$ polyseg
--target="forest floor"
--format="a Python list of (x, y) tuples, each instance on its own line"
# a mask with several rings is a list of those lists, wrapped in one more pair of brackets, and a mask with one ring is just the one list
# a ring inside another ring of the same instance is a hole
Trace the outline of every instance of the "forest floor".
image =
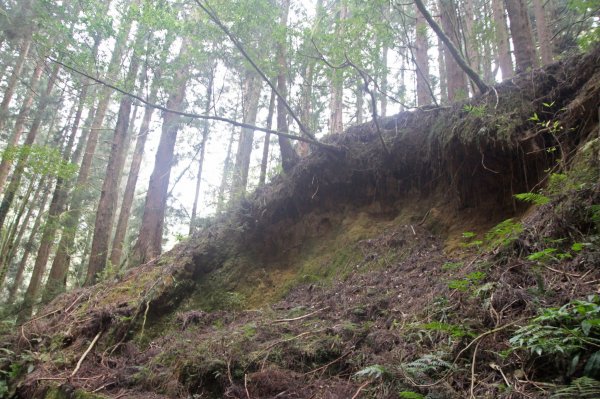
[[(343, 155), (317, 149), (288, 176), (279, 177), (163, 257), (94, 286), (69, 292), (38, 312), (32, 320), (3, 335), (2, 367), (7, 397), (70, 398), (532, 398), (600, 397), (600, 352), (600, 226), (600, 143), (597, 106), (600, 95), (600, 48), (586, 55), (574, 57), (504, 82), (485, 95), (451, 107), (415, 110), (381, 120), (379, 132), (373, 124), (357, 126), (327, 141), (345, 150)], [(388, 148), (381, 148), (380, 133)]]

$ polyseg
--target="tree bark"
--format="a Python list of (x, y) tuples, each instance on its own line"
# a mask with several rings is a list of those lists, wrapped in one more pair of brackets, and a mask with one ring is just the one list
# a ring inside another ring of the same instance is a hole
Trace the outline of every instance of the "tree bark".
[(503, 0), (492, 0), (492, 8), (496, 40), (498, 52), (498, 61), (502, 75), (503, 80), (513, 77), (513, 66), (510, 51), (508, 30), (505, 10), (503, 4)]
[[(330, 118), (329, 120), (330, 134), (342, 133), (344, 128), (343, 119), (343, 103), (344, 71), (340, 68), (331, 70), (330, 85)], [(344, 0), (339, 0), (337, 3), (339, 7), (336, 18), (334, 34), (338, 40), (344, 36), (343, 22), (347, 17), (347, 6)]]
[[(29, 83), (29, 89), (25, 98), (22, 104), (14, 126), (13, 133), (7, 146), (9, 148), (18, 145), (19, 141), (24, 130), (26, 121), (29, 116), (31, 109), (37, 90), (38, 85), (42, 74), (44, 63), (43, 61), (39, 61), (36, 65)], [(0, 165), (0, 195), (2, 194), (12, 165), (12, 161), (3, 155)], [(2, 128), (0, 125), (0, 131)]]
[(534, 43), (526, 3), (522, 0), (505, 0), (507, 10), (510, 21), (510, 31), (511, 31), (516, 63), (516, 72), (522, 72), (534, 68), (536, 64), (536, 56)]
[[(210, 125), (208, 121), (204, 121), (200, 151), (198, 163), (198, 169), (196, 179), (195, 193), (189, 227), (189, 235), (192, 235), (196, 228), (196, 221), (200, 190), (205, 155), (206, 147), (210, 130)], [(205, 113), (208, 114), (211, 108), (213, 87), (214, 73), (214, 69), (211, 69), (207, 88), (207, 92), (205, 108)]]
[[(36, 186), (34, 181), (32, 180), (29, 185), (27, 191), (23, 197), (20, 207), (10, 227), (4, 236), (6, 236), (2, 243), (2, 249), (0, 255), (0, 289), (2, 288), (12, 259), (13, 259), (16, 245), (21, 242), (22, 235), (29, 222), (29, 219), (34, 208), (33, 204), (30, 201), (31, 196), (34, 186)], [(33, 198), (36, 198), (39, 194), (42, 186), (41, 182), (38, 182), (36, 191)], [(27, 212), (24, 220), (22, 220), (23, 215), (27, 208)]]
[[(285, 49), (286, 34), (283, 39), (278, 42), (277, 49), (278, 69), (277, 86), (280, 96), (277, 100), (277, 130), (281, 132), (288, 133), (289, 129), (287, 118), (287, 112), (285, 103), (287, 98), (287, 87), (286, 76), (288, 72)], [(278, 139), (281, 155), (283, 171), (288, 172), (298, 163), (299, 159), (298, 155), (295, 151), (289, 139), (280, 135)], [(282, 0), (281, 7), (280, 25), (283, 31), (287, 31), (287, 23), (290, 5), (290, 0)]]
[(423, 106), (431, 104), (432, 98), (430, 93), (429, 72), (428, 46), (427, 29), (427, 22), (421, 13), (417, 9), (415, 14), (416, 18), (415, 27), (416, 32), (415, 33), (415, 58), (417, 71), (416, 75), (417, 103), (418, 106)]
[[(482, 80), (476, 72), (471, 69), (462, 57), (450, 38), (444, 32), (431, 16), (423, 4), (422, 0), (415, 0), (416, 5), (431, 27), (446, 46), (452, 56), (455, 63), (462, 71), (460, 71), (453, 66), (449, 68), (449, 62), (448, 57), (445, 57), (447, 77), (448, 77), (448, 99), (452, 102), (459, 94), (462, 89), (465, 94), (466, 84), (462, 70), (473, 80), (481, 93), (488, 91), (488, 86)], [(452, 32), (451, 25), (452, 20), (450, 18), (454, 17), (454, 21), (456, 21), (456, 17), (454, 9), (451, 5), (451, 0), (440, 0), (441, 5), (442, 23), (450, 24), (446, 26), (448, 32)]]
[[(15, 196), (20, 186), (22, 177), (28, 160), (28, 154), (24, 152), (19, 155), (12, 177), (0, 205), (0, 231), (3, 227), (8, 213), (12, 205)], [(35, 116), (25, 140), (24, 146), (31, 146), (35, 141), (37, 134), (45, 116), (45, 110), (49, 102), (50, 96), (58, 75), (59, 68), (57, 65), (53, 70), (48, 80), (45, 92), (43, 93), (38, 105)]]
[[(95, 154), (100, 131), (102, 128), (112, 93), (112, 89), (108, 87), (103, 87), (98, 95), (98, 101), (95, 107), (91, 125), (84, 134), (86, 138), (85, 149), (69, 205), (69, 210), (65, 215), (62, 233), (52, 265), (51, 273), (56, 290), (64, 291), (66, 284), (66, 280), (70, 264), (72, 248), (74, 244), (78, 225), (83, 209), (83, 205), (85, 201), (85, 192), (88, 182), (92, 164)], [(130, 18), (124, 18), (117, 37), (105, 76), (114, 76), (118, 70), (125, 45), (130, 34), (132, 22)], [(137, 4), (137, 0), (133, 1)]]
[[(259, 180), (259, 185), (264, 185), (266, 180), (266, 175), (268, 164), (269, 159), (269, 155), (270, 141), (271, 137), (270, 133), (266, 133), (264, 138), (263, 151), (261, 162), (261, 166)], [(275, 105), (275, 94), (272, 89), (271, 92), (268, 111), (266, 124), (268, 129), (271, 129)], [(302, 121), (307, 125), (305, 126), (311, 126), (304, 120)], [(307, 143), (299, 143), (299, 145), (305, 144)]]
[[(33, 252), (35, 244), (35, 239), (39, 231), (42, 220), (44, 215), (44, 211), (50, 192), (48, 185), (40, 183), (39, 188), (45, 187), (39, 205), (39, 209), (34, 224), (31, 228), (27, 242), (23, 247), (23, 251), (13, 282), (9, 291), (9, 296), (7, 302), (9, 304), (13, 304), (19, 289), (22, 283), (25, 270), (29, 256)], [(28, 212), (26, 219), (30, 218), (30, 211), (33, 211), (34, 207), (32, 206)]]
[[(9, 106), (15, 91), (18, 82), (21, 76), (22, 71), (28, 56), (32, 41), (31, 37), (32, 33), (30, 32), (27, 37), (24, 38), (21, 43), (19, 55), (5, 89), (2, 101), (0, 104), (0, 130), (2, 130), (6, 124)], [(43, 65), (43, 60), (37, 63), (41, 62)]]
[[(225, 207), (225, 193), (231, 186), (230, 180), (232, 172), (233, 166), (232, 157), (232, 151), (233, 145), (235, 138), (236, 129), (232, 127), (228, 144), (227, 150), (227, 154), (223, 164), (223, 172), (219, 189), (218, 196), (217, 209), (217, 213), (220, 214)], [(234, 119), (237, 119), (238, 107), (237, 103), (234, 112)]]
[[(243, 197), (245, 194), (248, 178), (250, 159), (253, 143), (253, 129), (241, 128), (240, 137), (233, 171), (233, 175), (231, 191), (232, 198), (236, 200)], [(252, 71), (246, 71), (244, 78), (242, 94), (243, 98), (242, 105), (243, 121), (251, 124), (255, 124), (256, 119), (259, 106), (260, 94), (262, 86), (261, 82), (257, 75)]]
[(534, 11), (538, 41), (541, 55), (542, 65), (546, 65), (553, 62), (553, 52), (550, 38), (550, 34), (546, 18), (546, 13), (544, 7), (544, 5), (541, 0), (532, 0)]
[[(97, 208), (90, 257), (85, 285), (93, 285), (97, 280), (98, 274), (105, 269), (109, 251), (109, 244), (116, 212), (121, 175), (125, 162), (128, 146), (128, 136), (131, 111), (133, 100), (130, 96), (122, 96), (119, 107), (118, 115), (111, 145), (111, 149), (103, 181), (100, 198)], [(139, 28), (135, 42), (131, 61), (125, 80), (127, 86), (134, 87), (136, 82), (140, 64), (140, 57), (139, 53), (146, 39), (147, 31)]]
[[(171, 169), (173, 162), (175, 145), (179, 128), (180, 116), (167, 112), (163, 112), (163, 121), (161, 135), (155, 159), (155, 163), (147, 191), (141, 226), (136, 244), (133, 249), (132, 260), (132, 265), (143, 264), (160, 255), (162, 248), (162, 238), (166, 206)], [(179, 67), (175, 74), (175, 86), (169, 94), (166, 106), (170, 109), (179, 110), (183, 108), (187, 83), (189, 76), (189, 66), (186, 59), (186, 53), (189, 43), (184, 40), (177, 60)]]

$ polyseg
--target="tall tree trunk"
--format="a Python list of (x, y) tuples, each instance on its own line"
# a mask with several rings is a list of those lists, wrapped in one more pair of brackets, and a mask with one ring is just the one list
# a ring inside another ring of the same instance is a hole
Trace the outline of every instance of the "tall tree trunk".
[[(0, 204), (0, 231), (3, 227), (7, 216), (15, 196), (20, 186), (22, 177), (28, 160), (28, 152), (22, 152), (19, 156), (12, 176), (1, 203)], [(48, 80), (45, 92), (43, 93), (37, 108), (35, 117), (31, 125), (23, 146), (31, 146), (35, 141), (37, 134), (45, 116), (45, 110), (49, 102), (50, 96), (58, 75), (59, 67), (55, 66)]]
[[(124, 243), (126, 235), (140, 169), (144, 154), (146, 142), (149, 135), (151, 119), (154, 113), (154, 107), (146, 106), (143, 115), (132, 158), (127, 181), (121, 204), (118, 220), (114, 235), (110, 257), (110, 261), (113, 266), (120, 268), (123, 254)], [(172, 35), (165, 39), (159, 62), (159, 67), (155, 70), (150, 89), (149, 100), (152, 104), (156, 101), (158, 90), (160, 86), (162, 77), (162, 69), (164, 68), (169, 49), (174, 39)], [(147, 63), (142, 71), (142, 76), (145, 76), (147, 72)]]
[[(267, 132), (264, 139), (263, 150), (259, 180), (259, 185), (264, 185), (266, 180), (266, 174), (268, 165), (269, 157), (269, 152), (271, 135)], [(266, 124), (268, 129), (272, 129), (272, 121), (274, 112), (275, 104), (275, 94), (272, 89), (271, 92), (268, 111)], [(307, 123), (306, 119), (303, 119), (303, 122), (308, 128), (312, 130), (309, 123)]]
[[(150, 122), (154, 111), (153, 107), (147, 106), (145, 109), (136, 142), (126, 185), (123, 197), (115, 234), (113, 240), (110, 258), (111, 264), (116, 267), (120, 267), (123, 253), (123, 247), (135, 194), (135, 190), (144, 153), (145, 146), (150, 128)], [(157, 88), (158, 88), (157, 82), (153, 82), (153, 86), (149, 99), (156, 99)]]
[[(277, 81), (277, 89), (281, 96), (277, 100), (277, 130), (280, 132), (289, 133), (289, 128), (287, 118), (287, 111), (285, 106), (285, 102), (287, 98), (287, 86), (286, 77), (288, 72), (285, 49), (287, 34), (280, 40), (277, 46), (278, 74)], [(289, 139), (282, 136), (278, 136), (278, 140), (281, 154), (283, 171), (288, 172), (298, 163), (299, 159), (298, 155), (295, 151)], [(283, 32), (287, 32), (287, 23), (290, 5), (290, 0), (282, 0), (281, 5), (280, 25)]]
[[(196, 228), (197, 209), (199, 200), (200, 189), (206, 149), (210, 128), (209, 121), (204, 121), (200, 151), (198, 163), (198, 169), (196, 179), (195, 193), (190, 221), (189, 234), (191, 237)], [(214, 73), (214, 69), (211, 69), (207, 89), (207, 95), (205, 107), (205, 113), (207, 116), (210, 112), (212, 100)]]
[(532, 0), (534, 11), (538, 41), (541, 55), (542, 65), (546, 65), (553, 62), (553, 54), (549, 30), (546, 18), (546, 13), (544, 7), (544, 5), (541, 0)]
[[(250, 161), (253, 143), (253, 130), (248, 128), (241, 128), (240, 137), (233, 171), (233, 175), (231, 191), (232, 198), (238, 199), (244, 196), (247, 185)], [(242, 104), (243, 122), (253, 125), (255, 124), (258, 110), (262, 83), (257, 74), (253, 71), (246, 71), (244, 78), (242, 94), (243, 98)]]
[[(445, 43), (444, 50), (444, 57), (447, 82), (447, 90), (448, 102), (452, 103), (457, 100), (466, 99), (468, 96), (467, 82), (463, 71), (452, 54), (450, 49), (447, 43)], [(455, 4), (453, 0), (440, 0), (439, 2), (442, 31), (456, 48), (460, 48), (460, 34), (458, 30), (458, 23)]]
[[(232, 126), (230, 136), (228, 143), (227, 152), (226, 157), (223, 164), (223, 171), (221, 181), (219, 188), (218, 196), (217, 209), (217, 213), (221, 213), (225, 207), (225, 193), (231, 186), (230, 180), (233, 168), (233, 160), (232, 162), (233, 154), (233, 145), (235, 138), (236, 128)], [(238, 105), (237, 103), (234, 111), (233, 120), (237, 119), (238, 115)]]
[(516, 63), (516, 72), (522, 72), (534, 68), (536, 64), (536, 56), (534, 43), (526, 4), (524, 0), (505, 0), (507, 10), (510, 21), (510, 31), (511, 31)]
[[(48, 261), (54, 242), (55, 235), (60, 225), (60, 217), (64, 210), (67, 200), (67, 193), (64, 189), (65, 179), (58, 175), (43, 230), (33, 268), (31, 279), (24, 297), (23, 307), (19, 315), (20, 320), (30, 317), (34, 305), (38, 298), (38, 294), (41, 288), (42, 280), (45, 273)], [(75, 141), (76, 131), (71, 130), (63, 154), (63, 161), (68, 162)]]
[(465, 58), (472, 69), (478, 72), (480, 71), (480, 55), (481, 53), (475, 28), (475, 14), (473, 0), (464, 0), (463, 4), (464, 6), (464, 13), (463, 20), (464, 26), (465, 48), (466, 51)]
[[(342, 133), (344, 128), (343, 119), (343, 102), (344, 74), (342, 69), (334, 69), (331, 71), (330, 84), (330, 114), (329, 125), (331, 134)], [(339, 9), (337, 13), (334, 34), (337, 39), (341, 39), (344, 35), (343, 22), (347, 17), (348, 8), (344, 0), (338, 0), (337, 2)]]
[(415, 41), (415, 56), (417, 72), (416, 77), (417, 82), (416, 86), (417, 90), (417, 106), (423, 106), (431, 104), (432, 98), (430, 93), (429, 72), (428, 44), (427, 31), (427, 23), (423, 15), (417, 9), (415, 13), (416, 18), (415, 27), (416, 32), (415, 33), (416, 40)]
[[(5, 89), (2, 101), (0, 104), (0, 130), (3, 130), (4, 127), (8, 118), (8, 112), (9, 106), (15, 91), (24, 66), (27, 59), (32, 42), (31, 35), (29, 32), (28, 36), (21, 41), (20, 52)], [(39, 62), (43, 64), (43, 60)], [(34, 90), (34, 87), (30, 88)]]
[[(7, 148), (13, 147), (17, 145), (25, 128), (26, 121), (29, 116), (33, 102), (37, 92), (37, 88), (42, 74), (44, 63), (43, 61), (39, 61), (36, 65), (29, 83), (29, 89), (25, 98), (21, 106), (21, 108), (14, 126), (13, 132), (9, 141), (7, 144)], [(2, 159), (0, 163), (0, 194), (4, 192), (4, 187), (12, 165), (12, 161), (8, 157), (2, 156)]]
[[(26, 243), (23, 247), (23, 251), (13, 282), (9, 291), (9, 296), (7, 302), (9, 304), (13, 304), (17, 293), (22, 283), (25, 270), (29, 256), (34, 251), (35, 239), (39, 231), (47, 201), (49, 197), (50, 191), (47, 183), (44, 184), (40, 182), (39, 188), (46, 187), (42, 191), (43, 193), (39, 203), (39, 208), (34, 224), (30, 230), (29, 237)], [(30, 214), (29, 210), (26, 219), (30, 218)], [(34, 209), (33, 205), (30, 210)]]
[[(85, 285), (92, 285), (96, 282), (98, 275), (105, 269), (108, 256), (109, 244), (116, 212), (121, 175), (125, 162), (128, 146), (128, 136), (131, 111), (133, 101), (132, 97), (123, 95), (121, 98), (116, 125), (114, 131), (109, 158), (106, 169), (96, 214), (90, 257)], [(133, 53), (125, 81), (131, 92), (135, 85), (139, 69), (141, 48), (146, 40), (147, 31), (139, 28), (134, 45)]]
[(438, 37), (437, 41), (438, 59), (438, 65), (440, 80), (440, 104), (448, 104), (447, 80), (446, 65), (444, 51), (444, 46), (442, 41)]
[(503, 0), (492, 0), (492, 8), (496, 40), (498, 51), (498, 61), (502, 75), (503, 80), (513, 77), (513, 66), (510, 51), (508, 30), (507, 27), (506, 14), (504, 9)]
[[(421, 0), (415, 0), (415, 3), (433, 30), (444, 43), (446, 48), (452, 57), (457, 66), (465, 73), (460, 73), (460, 79), (455, 70), (452, 74), (447, 67), (449, 65), (447, 57), (445, 57), (446, 63), (446, 69), (448, 76), (448, 95), (450, 101), (451, 95), (450, 83), (456, 73), (456, 79), (464, 81), (464, 74), (468, 75), (470, 79), (474, 82), (480, 92), (483, 93), (487, 91), (488, 87), (481, 78), (466, 62), (450, 38), (444, 32), (429, 13)], [(444, 20), (443, 16), (453, 17), (456, 22), (456, 15), (453, 8), (442, 8), (442, 23)], [(452, 82), (454, 86), (454, 95), (460, 94), (460, 90), (466, 89), (466, 84), (460, 88)], [(442, 0), (441, 3), (447, 5), (446, 0)], [(451, 25), (446, 28), (451, 28)], [(459, 38), (458, 34), (456, 37)]]
[(363, 107), (364, 109), (364, 85), (362, 79), (358, 78), (356, 84), (355, 94), (356, 102), (356, 113), (355, 115), (357, 124), (362, 124), (364, 119), (364, 112)]
[[(103, 87), (98, 95), (98, 101), (94, 109), (93, 117), (91, 125), (85, 132), (86, 142), (85, 149), (69, 205), (69, 210), (65, 215), (62, 233), (52, 265), (51, 273), (55, 290), (64, 291), (66, 284), (66, 280), (71, 259), (71, 253), (76, 237), (78, 223), (82, 213), (85, 200), (85, 193), (99, 137), (99, 133), (102, 128), (113, 90), (108, 87)], [(131, 30), (131, 18), (124, 17), (124, 21), (119, 30), (108, 67), (105, 76), (114, 76), (117, 72), (121, 62), (122, 54)], [(134, 0), (134, 5), (139, 3)]]
[[(161, 135), (155, 159), (154, 169), (151, 175), (145, 202), (142, 222), (137, 241), (133, 249), (132, 260), (132, 265), (143, 264), (160, 255), (162, 248), (162, 238), (171, 169), (173, 162), (175, 145), (179, 128), (180, 117), (174, 113), (163, 112), (163, 121)], [(181, 110), (184, 104), (186, 87), (189, 76), (189, 66), (186, 59), (186, 52), (189, 44), (184, 40), (177, 60), (180, 66), (175, 75), (175, 86), (169, 94), (167, 109)]]
[[(29, 219), (34, 208), (30, 200), (33, 189), (36, 183), (32, 180), (23, 198), (19, 209), (10, 228), (7, 232), (5, 238), (2, 243), (2, 249), (0, 255), (0, 290), (4, 283), (10, 263), (13, 258), (16, 246), (20, 242), (25, 229), (29, 223)], [(34, 198), (37, 198), (42, 187), (41, 182), (38, 182)], [(22, 216), (26, 209), (28, 209), (24, 220), (22, 220)]]

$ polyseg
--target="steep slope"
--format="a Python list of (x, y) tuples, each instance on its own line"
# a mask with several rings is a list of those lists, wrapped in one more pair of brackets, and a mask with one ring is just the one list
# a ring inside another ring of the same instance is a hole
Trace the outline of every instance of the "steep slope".
[[(5, 335), (6, 358), (2, 369), (13, 370), (11, 384), (17, 397), (182, 397), (297, 398), (418, 397), (543, 397), (584, 373), (594, 354), (585, 341), (597, 346), (597, 325), (585, 318), (588, 338), (578, 342), (579, 351), (567, 347), (570, 358), (530, 356), (529, 349), (537, 350), (526, 331), (516, 330), (543, 309), (597, 292), (600, 277), (598, 240), (600, 212), (598, 106), (600, 91), (600, 49), (517, 77), (464, 104), (406, 112), (380, 121), (381, 132), (372, 124), (359, 125), (326, 140), (342, 149), (339, 153), (317, 149), (288, 175), (279, 177), (187, 241), (155, 261), (131, 270), (118, 279), (61, 296), (15, 333)], [(533, 192), (525, 198), (543, 205), (530, 208), (513, 194)], [(524, 339), (507, 342), (516, 332)], [(575, 364), (567, 371), (560, 361)]]

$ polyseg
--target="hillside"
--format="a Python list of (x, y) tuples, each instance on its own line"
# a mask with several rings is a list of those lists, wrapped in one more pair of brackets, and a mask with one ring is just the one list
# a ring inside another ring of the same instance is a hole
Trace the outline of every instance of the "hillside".
[(590, 378), (600, 376), (600, 321), (598, 292), (600, 277), (600, 147), (598, 115), (600, 92), (600, 48), (584, 56), (578, 55), (506, 81), (484, 95), (449, 107), (423, 108), (379, 120), (379, 129), (370, 122), (325, 140), (339, 151), (317, 148), (287, 175), (281, 175), (168, 253), (109, 282), (63, 294), (21, 327), (4, 335), (2, 368), (7, 376), (9, 397), (26, 398), (421, 398), (479, 398), (598, 397), (600, 383)]

